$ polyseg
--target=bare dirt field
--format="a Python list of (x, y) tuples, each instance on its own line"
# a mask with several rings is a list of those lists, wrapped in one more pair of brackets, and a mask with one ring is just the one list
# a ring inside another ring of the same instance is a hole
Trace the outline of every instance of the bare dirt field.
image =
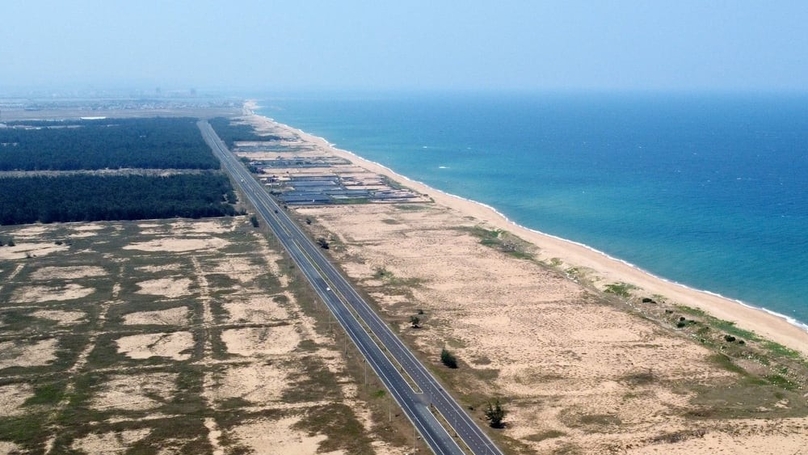
[(218, 219), (0, 227), (2, 238), (15, 238), (18, 247), (0, 247), (0, 454), (32, 453), (254, 454), (405, 454), (414, 443), (402, 416), (395, 416), (393, 424), (372, 416), (372, 411), (387, 417), (390, 398), (378, 397), (379, 383), (357, 384), (340, 349), (344, 342), (301, 308), (320, 318), (324, 313), (277, 249), (243, 217)]
[[(532, 257), (536, 249), (452, 209), (431, 205), (395, 206), (371, 205), (295, 208), (298, 218), (312, 220), (311, 235), (330, 239), (330, 253), (379, 305), (382, 311), (482, 420), (481, 410), (489, 399), (500, 396), (509, 411), (506, 427), (496, 436), (516, 453), (660, 453), (673, 454), (714, 453), (721, 448), (731, 448), (734, 454), (792, 453), (808, 443), (808, 400), (799, 387), (779, 387), (758, 381), (721, 355), (727, 347), (700, 343), (693, 332), (677, 329), (675, 323), (681, 315), (673, 305), (647, 311), (635, 310), (640, 303), (618, 299), (582, 285)], [(439, 354), (445, 346), (462, 361), (459, 370), (448, 370), (440, 364)], [(422, 328), (412, 329), (408, 319), (417, 314)], [(765, 377), (775, 372), (763, 367)], [(757, 357), (750, 353), (739, 360)]]

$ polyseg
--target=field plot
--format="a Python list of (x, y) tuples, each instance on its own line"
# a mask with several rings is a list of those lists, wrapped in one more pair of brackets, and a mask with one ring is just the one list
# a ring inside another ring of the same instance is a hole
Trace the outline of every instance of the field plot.
[(0, 238), (14, 238), (16, 246), (0, 246), (0, 454), (29, 453), (247, 454), (252, 453), (314, 454), (405, 453), (390, 440), (390, 427), (372, 423), (380, 405), (361, 400), (357, 393), (362, 387), (348, 373), (342, 345), (300, 307), (315, 308), (280, 253), (242, 217), (195, 221), (177, 220), (10, 227), (0, 229)]

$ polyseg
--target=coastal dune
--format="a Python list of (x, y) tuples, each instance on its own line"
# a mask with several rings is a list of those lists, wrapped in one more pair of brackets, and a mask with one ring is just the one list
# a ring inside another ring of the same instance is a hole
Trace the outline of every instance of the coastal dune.
[[(325, 237), (334, 245), (328, 252), (351, 279), (372, 298), (382, 315), (470, 408), (474, 418), (484, 419), (481, 410), (492, 397), (502, 397), (509, 412), (499, 442), (515, 453), (638, 453), (708, 454), (727, 449), (739, 454), (794, 453), (808, 444), (804, 429), (808, 427), (808, 402), (801, 392), (785, 392), (771, 385), (750, 385), (743, 370), (760, 377), (773, 374), (766, 364), (741, 357), (728, 367), (718, 328), (709, 332), (721, 341), (718, 346), (700, 342), (694, 330), (677, 330), (682, 305), (698, 309), (805, 354), (808, 334), (783, 318), (716, 296), (671, 283), (587, 247), (515, 225), (490, 207), (440, 192), (305, 133), (254, 114), (248, 105), (240, 120), (281, 138), (305, 157), (339, 156), (369, 172), (385, 175), (434, 201), (399, 204), (380, 203), (289, 207), (313, 237)], [(606, 298), (603, 291), (618, 282), (633, 285), (631, 298)], [(460, 369), (449, 371), (440, 364), (440, 351), (448, 347), (460, 360)], [(338, 173), (336, 167), (287, 171)], [(411, 328), (410, 316), (419, 315), (421, 328)], [(641, 303), (644, 296), (657, 303)]]
[(289, 130), (306, 142), (327, 153), (342, 157), (372, 172), (384, 175), (432, 198), (436, 203), (456, 210), (504, 231), (509, 231), (539, 248), (539, 258), (546, 260), (557, 258), (567, 267), (577, 267), (589, 270), (588, 280), (602, 289), (606, 284), (622, 282), (636, 286), (649, 295), (663, 296), (673, 302), (702, 310), (718, 318), (732, 322), (761, 336), (808, 355), (808, 330), (789, 321), (784, 317), (723, 297), (666, 280), (584, 245), (527, 228), (512, 222), (494, 209), (483, 204), (443, 192), (411, 179), (375, 162), (367, 160), (351, 152), (334, 147), (324, 139), (253, 113), (254, 104), (248, 103), (245, 108), (246, 118), (258, 131), (275, 130), (279, 127)]

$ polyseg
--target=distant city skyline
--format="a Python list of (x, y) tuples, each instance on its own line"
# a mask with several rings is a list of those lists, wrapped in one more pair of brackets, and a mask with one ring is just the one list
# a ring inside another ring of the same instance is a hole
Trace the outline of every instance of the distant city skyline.
[(543, 90), (808, 91), (808, 2), (800, 1), (592, 1), (410, 2), (328, 1), (289, 2), (248, 0), (225, 3), (212, 1), (132, 2), (92, 0), (63, 1), (36, 0), (5, 2), (0, 7), (0, 91), (72, 89), (211, 90), (274, 91), (295, 90)]

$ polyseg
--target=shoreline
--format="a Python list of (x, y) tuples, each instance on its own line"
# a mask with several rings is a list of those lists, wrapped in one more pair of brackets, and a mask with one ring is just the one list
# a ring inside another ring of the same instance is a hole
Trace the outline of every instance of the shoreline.
[(616, 258), (587, 245), (519, 225), (494, 208), (486, 204), (442, 191), (398, 173), (382, 164), (366, 159), (353, 152), (339, 148), (325, 139), (253, 112), (258, 106), (254, 101), (244, 103), (244, 115), (253, 118), (256, 124), (272, 125), (295, 133), (303, 140), (314, 144), (333, 154), (350, 160), (359, 166), (405, 184), (414, 190), (431, 197), (436, 203), (475, 218), (498, 229), (510, 232), (539, 248), (537, 257), (547, 261), (553, 258), (561, 259), (565, 267), (582, 267), (591, 271), (594, 276), (586, 278), (601, 291), (606, 284), (624, 282), (635, 286), (650, 296), (659, 296), (673, 303), (699, 309), (714, 317), (734, 323), (741, 328), (752, 331), (758, 336), (775, 342), (808, 356), (808, 325), (787, 316), (706, 290), (700, 290), (653, 274), (622, 259)]

